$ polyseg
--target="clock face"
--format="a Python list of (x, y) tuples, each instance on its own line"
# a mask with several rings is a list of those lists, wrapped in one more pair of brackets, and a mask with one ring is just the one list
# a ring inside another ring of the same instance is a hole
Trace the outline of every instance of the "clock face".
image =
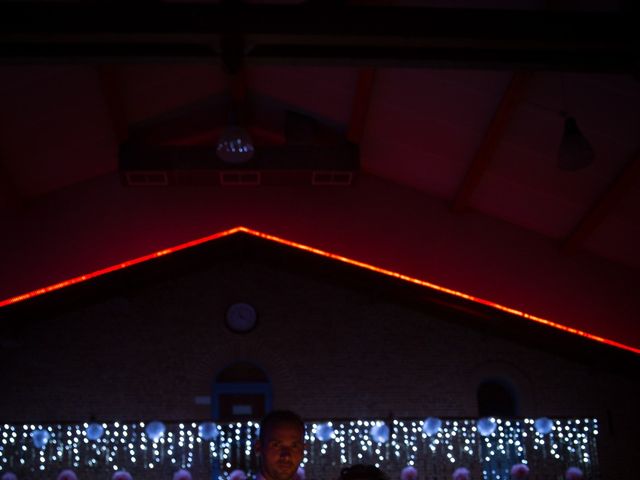
[(228, 308), (226, 316), (226, 325), (233, 331), (239, 333), (247, 333), (255, 327), (257, 320), (257, 315), (255, 309), (250, 305), (246, 303), (235, 303)]

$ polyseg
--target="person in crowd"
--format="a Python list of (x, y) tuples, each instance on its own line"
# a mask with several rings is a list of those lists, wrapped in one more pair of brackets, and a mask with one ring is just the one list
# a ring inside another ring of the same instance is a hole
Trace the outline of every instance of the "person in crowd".
[(471, 475), (470, 470), (465, 467), (460, 467), (455, 470), (454, 471), (452, 475), (452, 480), (469, 480), (471, 479)]
[(247, 480), (247, 476), (245, 472), (244, 471), (240, 469), (236, 469), (229, 473), (228, 480)]
[(181, 470), (176, 471), (173, 476), (173, 480), (192, 480), (192, 476), (190, 472), (188, 470), (184, 469), (179, 469)]
[(78, 480), (78, 478), (74, 471), (69, 469), (64, 469), (66, 470), (61, 471), (57, 477), (57, 480)]
[(390, 480), (387, 474), (377, 467), (373, 465), (361, 464), (356, 464), (342, 469), (338, 480)]
[(133, 480), (133, 478), (131, 474), (126, 471), (118, 471), (113, 474), (112, 479), (113, 480)]
[(300, 416), (293, 412), (285, 410), (276, 410), (266, 415), (260, 423), (259, 438), (255, 445), (255, 451), (258, 456), (260, 471), (257, 480), (293, 480), (303, 458), (305, 450), (305, 426)]

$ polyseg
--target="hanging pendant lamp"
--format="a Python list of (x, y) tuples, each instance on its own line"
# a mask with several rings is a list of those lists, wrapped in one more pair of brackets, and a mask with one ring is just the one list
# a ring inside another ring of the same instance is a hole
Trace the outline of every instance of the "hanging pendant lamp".
[(576, 171), (587, 167), (593, 163), (595, 157), (595, 153), (590, 143), (582, 133), (578, 127), (576, 119), (571, 116), (566, 116), (565, 121), (563, 134), (558, 151), (557, 162), (558, 168), (567, 171)]

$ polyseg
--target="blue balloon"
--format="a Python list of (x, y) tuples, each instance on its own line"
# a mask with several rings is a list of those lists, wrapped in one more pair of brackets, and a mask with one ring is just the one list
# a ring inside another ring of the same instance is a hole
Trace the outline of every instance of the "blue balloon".
[(386, 424), (383, 423), (372, 426), (369, 433), (371, 438), (378, 443), (384, 443), (388, 441), (389, 437), (389, 428)]
[(546, 417), (540, 417), (534, 421), (534, 426), (537, 432), (542, 435), (545, 435), (549, 433), (553, 430), (553, 421)]
[(86, 429), (86, 435), (89, 440), (95, 441), (101, 438), (104, 432), (103, 426), (95, 422), (88, 425)]
[(494, 419), (490, 417), (483, 417), (478, 420), (476, 425), (479, 432), (482, 436), (488, 436), (492, 434), (496, 429), (497, 425)]
[(34, 430), (31, 434), (32, 439), (33, 443), (36, 448), (40, 449), (44, 448), (44, 447), (50, 438), (50, 435), (48, 431), (41, 429), (37, 429), (39, 430)]
[(332, 437), (333, 433), (333, 427), (327, 423), (322, 424), (318, 425), (315, 435), (318, 440), (325, 442), (329, 441)]
[(145, 431), (146, 433), (154, 442), (164, 435), (166, 428), (163, 422), (159, 421), (152, 421), (146, 426)]
[(204, 422), (199, 425), (198, 429), (199, 435), (202, 439), (207, 440), (212, 440), (216, 438), (220, 434), (217, 428), (217, 424), (214, 422)]
[(422, 428), (425, 434), (432, 436), (438, 433), (442, 426), (442, 422), (439, 418), (435, 417), (428, 417), (423, 423)]

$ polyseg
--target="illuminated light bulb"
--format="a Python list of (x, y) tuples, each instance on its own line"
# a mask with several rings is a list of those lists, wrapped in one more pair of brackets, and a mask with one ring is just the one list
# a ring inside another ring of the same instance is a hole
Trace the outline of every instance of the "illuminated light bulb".
[(218, 157), (226, 163), (235, 164), (245, 163), (253, 157), (254, 153), (254, 147), (250, 136), (244, 128), (237, 126), (228, 126), (223, 132), (218, 140), (216, 151)]

